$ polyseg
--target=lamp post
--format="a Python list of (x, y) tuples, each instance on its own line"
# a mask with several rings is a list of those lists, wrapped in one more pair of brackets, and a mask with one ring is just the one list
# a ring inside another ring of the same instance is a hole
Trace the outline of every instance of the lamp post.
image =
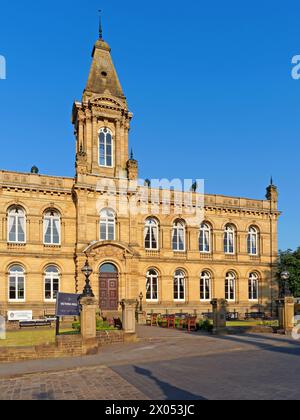
[(139, 311), (142, 312), (143, 312), (143, 303), (142, 305), (143, 299), (143, 293), (141, 292), (139, 296), (140, 304)]
[(290, 278), (290, 273), (287, 271), (283, 271), (280, 276), (282, 281), (282, 291), (283, 297), (286, 297), (291, 296), (291, 292), (289, 287), (288, 282)]
[(85, 285), (82, 296), (83, 298), (87, 297), (92, 298), (96, 297), (95, 296), (92, 289), (90, 282), (90, 277), (93, 272), (92, 268), (89, 265), (89, 263), (87, 259), (85, 265), (82, 269), (82, 272), (85, 276)]

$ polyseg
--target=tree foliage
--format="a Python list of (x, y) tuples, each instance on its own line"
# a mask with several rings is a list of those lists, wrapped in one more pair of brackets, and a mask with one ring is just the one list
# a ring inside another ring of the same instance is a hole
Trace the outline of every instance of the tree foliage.
[(290, 274), (289, 287), (291, 291), (295, 297), (300, 297), (300, 246), (296, 251), (290, 250), (284, 251), (280, 251), (279, 256), (277, 277), (280, 285), (282, 285), (280, 275), (282, 272), (287, 270)]

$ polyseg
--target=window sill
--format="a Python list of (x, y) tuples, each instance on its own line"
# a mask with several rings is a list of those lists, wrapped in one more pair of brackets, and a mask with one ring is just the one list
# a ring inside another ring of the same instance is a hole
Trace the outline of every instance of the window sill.
[(20, 303), (18, 304), (26, 303), (26, 300), (10, 300), (9, 298), (8, 302), (11, 304), (17, 304)]

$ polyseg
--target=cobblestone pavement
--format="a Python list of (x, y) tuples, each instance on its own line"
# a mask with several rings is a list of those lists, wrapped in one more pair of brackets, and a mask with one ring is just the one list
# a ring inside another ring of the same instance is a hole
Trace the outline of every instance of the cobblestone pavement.
[(145, 400), (147, 397), (110, 369), (105, 367), (99, 367), (95, 368), (87, 368), (69, 371), (35, 374), (14, 378), (9, 378), (0, 380), (0, 400)]
[(173, 400), (215, 400), (219, 399), (234, 400), (262, 400), (266, 399), (277, 400), (300, 400), (300, 342), (289, 339), (283, 336), (250, 334), (217, 337), (185, 333), (148, 327), (139, 329), (139, 334), (142, 340), (137, 344), (108, 346), (103, 348), (100, 354), (83, 358), (33, 361), (15, 364), (0, 364), (0, 399), (65, 399), (126, 400), (130, 399)]

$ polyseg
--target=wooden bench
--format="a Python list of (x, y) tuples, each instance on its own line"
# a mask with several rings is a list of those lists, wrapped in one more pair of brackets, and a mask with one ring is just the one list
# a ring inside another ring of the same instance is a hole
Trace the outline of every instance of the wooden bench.
[(249, 312), (251, 313), (246, 313), (245, 316), (245, 320), (249, 320), (253, 319), (254, 320), (265, 320), (266, 318), (266, 314), (263, 312)]
[(31, 328), (46, 327), (50, 327), (52, 326), (52, 322), (49, 320), (33, 320), (31, 321), (20, 321), (19, 324), (20, 329), (25, 328)]

